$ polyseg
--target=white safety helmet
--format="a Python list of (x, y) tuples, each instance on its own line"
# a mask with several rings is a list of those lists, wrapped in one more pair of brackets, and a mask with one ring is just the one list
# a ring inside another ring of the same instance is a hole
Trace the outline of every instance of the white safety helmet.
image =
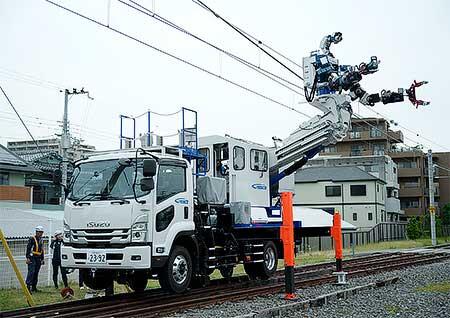
[(37, 226), (36, 226), (35, 230), (37, 231), (35, 232), (44, 232), (43, 226), (39, 226), (41, 225)]
[(64, 233), (60, 230), (56, 230), (58, 231), (55, 231), (54, 235), (56, 236), (61, 235)]

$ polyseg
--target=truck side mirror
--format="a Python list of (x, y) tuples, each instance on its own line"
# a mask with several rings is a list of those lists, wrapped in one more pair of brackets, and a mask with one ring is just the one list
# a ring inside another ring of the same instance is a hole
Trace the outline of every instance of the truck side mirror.
[(143, 176), (146, 177), (152, 177), (156, 175), (156, 160), (154, 159), (144, 159), (143, 162)]
[(57, 185), (61, 185), (62, 181), (62, 171), (60, 169), (56, 169), (53, 174), (52, 176), (53, 182), (53, 183)]
[(154, 181), (152, 177), (144, 177), (146, 178), (142, 178), (140, 182), (140, 188), (142, 192), (147, 192), (153, 190), (155, 185), (154, 186)]

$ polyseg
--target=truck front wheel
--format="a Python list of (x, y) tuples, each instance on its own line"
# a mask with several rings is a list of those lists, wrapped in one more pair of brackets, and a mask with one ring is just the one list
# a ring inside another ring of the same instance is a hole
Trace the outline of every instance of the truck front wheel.
[(113, 276), (111, 271), (107, 270), (97, 270), (93, 272), (89, 269), (80, 269), (80, 273), (82, 277), (83, 283), (88, 287), (95, 290), (108, 289), (113, 283)]
[(145, 270), (135, 270), (127, 279), (127, 283), (130, 288), (134, 291), (136, 292), (140, 292), (144, 291), (147, 285), (148, 280), (147, 273)]
[(160, 272), (158, 276), (160, 285), (164, 290), (175, 293), (181, 293), (185, 291), (188, 287), (190, 283), (192, 276), (193, 269), (191, 256), (186, 248), (182, 246), (175, 246), (172, 251), (170, 255), (167, 263)]

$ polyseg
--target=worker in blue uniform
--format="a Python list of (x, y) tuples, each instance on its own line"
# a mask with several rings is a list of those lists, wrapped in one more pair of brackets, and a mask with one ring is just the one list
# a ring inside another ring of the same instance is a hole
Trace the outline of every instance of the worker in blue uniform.
[(26, 282), (27, 287), (30, 292), (37, 292), (38, 275), (41, 265), (44, 265), (43, 233), (44, 231), (42, 226), (37, 226), (35, 235), (29, 238), (26, 251), (26, 262), (28, 266), (28, 271), (27, 275)]
[(51, 243), (50, 248), (53, 249), (52, 265), (53, 269), (53, 280), (55, 288), (58, 289), (58, 273), (59, 269), (61, 270), (61, 274), (64, 285), (64, 287), (68, 287), (67, 274), (65, 269), (61, 265), (61, 247), (63, 243), (62, 231), (59, 230), (54, 233), (54, 238)]

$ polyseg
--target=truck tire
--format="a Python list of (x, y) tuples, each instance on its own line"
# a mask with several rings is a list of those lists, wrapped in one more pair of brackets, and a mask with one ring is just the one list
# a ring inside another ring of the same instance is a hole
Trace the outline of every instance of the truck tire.
[(257, 279), (258, 275), (257, 270), (256, 272), (255, 264), (253, 263), (244, 263), (244, 269), (246, 273), (249, 277), (252, 281), (253, 280)]
[(127, 285), (135, 292), (140, 292), (144, 291), (147, 285), (148, 280), (147, 273), (145, 270), (136, 270), (138, 271), (134, 271), (134, 273), (129, 276), (127, 280)]
[(106, 289), (106, 288), (110, 287), (113, 283), (114, 282), (112, 272), (108, 270), (97, 270), (94, 275), (90, 269), (80, 269), (83, 281), (84, 284), (91, 289), (96, 290)]
[(181, 293), (185, 291), (189, 286), (192, 277), (193, 271), (192, 261), (191, 256), (186, 248), (182, 246), (174, 246), (167, 263), (162, 269), (158, 276), (159, 282), (161, 287), (165, 290), (172, 293)]
[(263, 254), (263, 262), (254, 264), (257, 275), (259, 277), (262, 279), (268, 279), (276, 272), (278, 264), (278, 256), (277, 249), (275, 245), (272, 241), (268, 241), (264, 243)]
[(233, 274), (234, 268), (234, 266), (228, 266), (224, 267), (221, 267), (219, 270), (223, 278), (231, 278)]

